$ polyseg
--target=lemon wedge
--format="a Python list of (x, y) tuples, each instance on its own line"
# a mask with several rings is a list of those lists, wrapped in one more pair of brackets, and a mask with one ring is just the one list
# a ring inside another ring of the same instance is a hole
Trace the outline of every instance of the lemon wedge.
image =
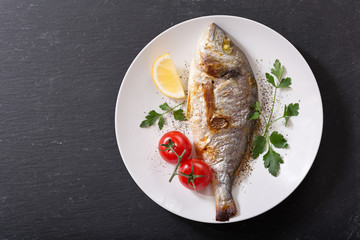
[(155, 60), (152, 70), (152, 75), (154, 83), (158, 89), (161, 93), (168, 97), (173, 98), (179, 99), (180, 98), (184, 98), (185, 96), (184, 90), (178, 73), (169, 53), (166, 53)]

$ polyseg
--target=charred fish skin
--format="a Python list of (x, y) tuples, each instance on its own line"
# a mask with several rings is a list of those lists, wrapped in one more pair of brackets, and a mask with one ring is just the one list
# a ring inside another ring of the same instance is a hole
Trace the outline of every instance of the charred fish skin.
[(248, 60), (243, 52), (220, 27), (212, 23), (199, 40), (190, 69), (188, 87), (187, 116), (194, 139), (194, 144), (197, 156), (205, 161), (211, 168), (213, 176), (212, 180), (215, 193), (216, 221), (227, 221), (238, 213), (232, 194), (232, 187), (235, 174), (241, 167), (244, 160), (250, 156), (250, 147), (256, 125), (256, 121), (251, 121), (250, 117), (254, 111), (251, 107), (258, 99), (257, 83)]

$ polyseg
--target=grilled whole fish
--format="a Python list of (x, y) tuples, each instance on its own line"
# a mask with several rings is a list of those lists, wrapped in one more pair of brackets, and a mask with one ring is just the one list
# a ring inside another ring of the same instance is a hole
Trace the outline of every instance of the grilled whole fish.
[(216, 221), (227, 221), (238, 213), (232, 195), (232, 185), (236, 173), (242, 166), (243, 161), (250, 156), (250, 147), (255, 129), (256, 122), (249, 119), (253, 112), (251, 107), (258, 99), (258, 92), (256, 80), (246, 56), (240, 49), (220, 27), (212, 23), (199, 40), (198, 45), (190, 69), (188, 88), (187, 114), (194, 139), (194, 144), (197, 156), (205, 161), (212, 170), (212, 180), (215, 193)]

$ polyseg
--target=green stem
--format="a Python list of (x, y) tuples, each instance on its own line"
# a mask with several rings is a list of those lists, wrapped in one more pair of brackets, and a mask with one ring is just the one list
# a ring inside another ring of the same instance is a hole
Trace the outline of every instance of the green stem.
[(196, 188), (193, 176), (193, 164), (191, 161), (191, 171), (190, 175), (193, 177), (189, 178), (188, 179), (188, 183), (191, 181), (193, 185), (194, 190), (197, 191)]
[(180, 104), (179, 104), (176, 106), (165, 112), (161, 114), (161, 116), (172, 111), (176, 108), (179, 107), (179, 106), (184, 104), (184, 102)]
[(280, 117), (276, 119), (270, 123), (270, 126), (277, 121), (285, 117), (283, 116)]
[(264, 134), (264, 137), (267, 136), (268, 129), (270, 126), (271, 125), (270, 122), (272, 118), (273, 113), (276, 99), (277, 87), (275, 87), (274, 97), (271, 111), (268, 122), (267, 122)]
[(191, 175), (191, 172), (190, 174), (186, 174), (182, 172), (179, 171), (178, 173), (177, 171), (177, 175), (183, 176), (189, 178), (193, 178), (193, 179), (201, 177), (208, 177), (208, 175)]
[(186, 150), (184, 150), (182, 154), (180, 156), (175, 152), (171, 146), (170, 147), (173, 152), (178, 157), (178, 161), (174, 170), (172, 174), (170, 180), (169, 178), (169, 182), (171, 182), (173, 178), (177, 175), (177, 170), (181, 161), (183, 157), (186, 152)]
[(271, 144), (270, 143), (270, 139), (268, 138), (267, 140), (269, 148), (270, 153), (272, 150)]
[(179, 172), (181, 171), (177, 172), (177, 175), (183, 176), (187, 178), (189, 177), (189, 175), (181, 172)]
[(260, 115), (264, 118), (263, 119), (266, 124), (266, 119), (262, 113), (260, 111)]

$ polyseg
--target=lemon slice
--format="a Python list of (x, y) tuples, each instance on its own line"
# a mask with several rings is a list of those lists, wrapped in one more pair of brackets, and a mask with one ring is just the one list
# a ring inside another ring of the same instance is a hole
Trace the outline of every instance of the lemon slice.
[(169, 53), (166, 53), (155, 60), (152, 70), (152, 74), (153, 80), (156, 86), (161, 93), (168, 97), (173, 98), (184, 98), (185, 96), (184, 90), (178, 73)]

